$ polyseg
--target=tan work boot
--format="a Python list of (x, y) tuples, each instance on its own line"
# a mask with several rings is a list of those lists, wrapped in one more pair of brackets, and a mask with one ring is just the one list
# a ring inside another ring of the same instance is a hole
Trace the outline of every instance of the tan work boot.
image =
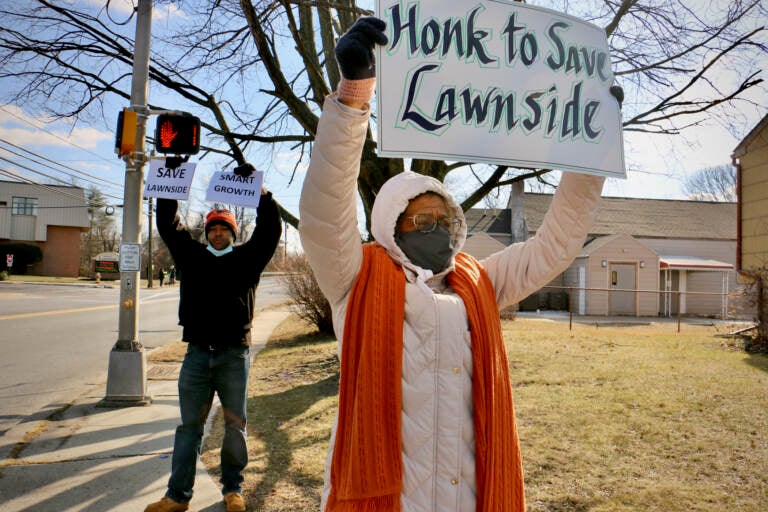
[(246, 508), (244, 499), (242, 494), (235, 492), (232, 492), (224, 494), (223, 499), (226, 505), (226, 512), (245, 512)]
[(166, 496), (164, 496), (160, 501), (152, 503), (146, 507), (144, 512), (184, 512), (189, 508), (188, 504), (179, 503)]

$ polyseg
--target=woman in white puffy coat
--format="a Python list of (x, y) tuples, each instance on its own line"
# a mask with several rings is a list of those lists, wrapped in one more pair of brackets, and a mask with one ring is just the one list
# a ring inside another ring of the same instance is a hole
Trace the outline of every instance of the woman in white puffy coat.
[[(445, 277), (454, 269), (455, 255), (461, 250), (467, 235), (463, 212), (443, 184), (432, 178), (406, 171), (389, 180), (378, 193), (372, 210), (371, 234), (405, 274), (405, 312), (402, 330), (402, 484), (399, 501), (403, 511), (475, 512), (477, 499), (472, 393), (472, 353), (466, 306), (448, 285)], [(363, 247), (358, 227), (357, 184), (362, 149), (368, 127), (369, 105), (358, 98), (344, 98), (342, 85), (339, 92), (326, 98), (300, 202), (300, 234), (303, 247), (317, 280), (332, 308), (335, 332), (341, 348), (345, 338), (344, 328), (349, 297), (362, 263)], [(579, 252), (597, 209), (604, 178), (565, 172), (539, 232), (524, 243), (514, 244), (480, 261), (491, 281), (499, 309), (517, 303), (565, 270)], [(442, 197), (449, 217), (461, 225), (452, 235), (452, 251), (443, 268), (432, 272), (414, 263), (399, 246), (397, 233), (401, 215), (413, 199), (429, 191)], [(338, 423), (334, 423), (321, 508), (324, 512), (331, 488), (330, 469)]]

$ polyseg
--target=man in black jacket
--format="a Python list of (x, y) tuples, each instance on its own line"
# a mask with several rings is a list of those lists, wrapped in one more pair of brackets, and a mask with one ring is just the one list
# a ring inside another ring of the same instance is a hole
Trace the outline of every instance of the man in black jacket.
[(160, 501), (150, 504), (144, 512), (185, 512), (192, 497), (197, 458), (200, 453), (203, 430), (213, 397), (216, 392), (224, 410), (225, 430), (221, 452), (221, 480), (227, 512), (245, 511), (245, 504), (241, 493), (242, 471), (247, 464), (246, 421), (250, 335), (256, 289), (262, 272), (274, 253), (281, 235), (281, 223), (278, 208), (270, 193), (262, 189), (255, 230), (247, 243), (234, 247), (238, 232), (237, 223), (231, 211), (222, 209), (214, 209), (206, 216), (205, 231), (208, 246), (196, 241), (182, 224), (177, 213), (178, 204), (175, 200), (159, 199), (157, 203), (157, 228), (173, 258), (180, 277), (179, 323), (183, 328), (182, 340), (189, 344), (181, 369), (178, 382), (181, 417), (181, 424), (176, 430), (171, 473), (166, 494)]

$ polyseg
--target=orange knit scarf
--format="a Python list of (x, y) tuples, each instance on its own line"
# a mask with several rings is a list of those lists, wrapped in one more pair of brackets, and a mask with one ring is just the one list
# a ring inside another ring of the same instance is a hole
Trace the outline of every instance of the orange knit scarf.
[[(331, 489), (325, 512), (397, 512), (401, 510), (400, 495), (402, 486), (401, 419), (402, 390), (401, 386), (405, 280), (402, 268), (394, 262), (380, 245), (373, 243), (364, 245), (363, 263), (350, 295), (344, 329), (337, 429), (331, 467)], [(447, 278), (449, 285), (462, 298), (467, 311), (472, 340), (474, 421), (476, 450), (477, 512), (525, 512), (522, 468), (507, 361), (493, 287), (486, 273), (474, 258), (462, 253), (456, 256), (456, 268)]]

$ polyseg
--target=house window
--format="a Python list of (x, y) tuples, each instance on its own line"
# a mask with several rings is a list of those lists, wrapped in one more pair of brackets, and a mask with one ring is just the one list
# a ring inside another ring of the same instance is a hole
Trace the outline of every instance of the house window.
[(13, 197), (12, 202), (12, 215), (38, 215), (38, 198)]

